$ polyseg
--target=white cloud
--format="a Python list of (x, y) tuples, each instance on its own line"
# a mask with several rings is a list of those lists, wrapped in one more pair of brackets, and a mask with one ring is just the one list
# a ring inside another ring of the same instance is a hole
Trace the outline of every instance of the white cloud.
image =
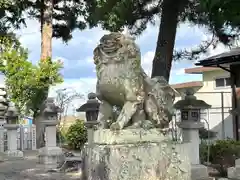
[(94, 92), (95, 92), (96, 78), (82, 78), (80, 79), (67, 79), (61, 84), (55, 85), (57, 86), (52, 86), (49, 93), (49, 96), (54, 97), (56, 96), (56, 92), (58, 89), (62, 89), (66, 88), (67, 89), (71, 89), (77, 92), (82, 94), (86, 94), (93, 91)]
[[(150, 76), (151, 76), (152, 67), (152, 63), (155, 53), (154, 51), (149, 51), (145, 53), (142, 57), (142, 66), (145, 71), (149, 77)], [(179, 64), (181, 62), (177, 61), (174, 61), (172, 64), (172, 70), (171, 72), (175, 75), (182, 75), (183, 73), (184, 68), (180, 69), (175, 69), (175, 65)]]
[(87, 97), (88, 93), (93, 92), (95, 92), (96, 84), (96, 78), (83, 78), (79, 79), (76, 79), (66, 80), (61, 84), (59, 84), (50, 88), (49, 95), (49, 97), (56, 97), (57, 95), (57, 91), (61, 89), (66, 89), (65, 92), (70, 96), (77, 94), (81, 94), (83, 97), (80, 98), (78, 97), (73, 98), (69, 104), (67, 105), (68, 107), (68, 113), (71, 114), (78, 108), (87, 101)]
[(22, 26), (21, 29), (17, 30), (16, 33), (19, 37), (20, 38), (20, 42), (24, 45), (29, 48), (32, 46), (40, 48), (39, 46), (33, 46), (35, 45), (39, 45), (40, 43), (40, 36), (41, 38), (40, 29), (40, 23), (38, 21), (34, 20), (28, 20), (26, 21), (27, 27)]
[(185, 74), (185, 68), (181, 68), (177, 69), (174, 69), (171, 71), (172, 75), (176, 75), (176, 76)]
[[(28, 20), (26, 21), (27, 27), (22, 26), (20, 30), (15, 31), (19, 38), (21, 43), (27, 48), (32, 49), (38, 48), (40, 50), (41, 41), (40, 24), (37, 20)], [(65, 45), (70, 45), (74, 47), (85, 48), (93, 47), (97, 45), (98, 41), (104, 34), (108, 32), (108, 31), (101, 30), (101, 28), (97, 27), (98, 28), (91, 29), (87, 29), (83, 31), (78, 31), (78, 30), (73, 32), (73, 38)], [(53, 39), (53, 47), (57, 48), (57, 47), (61, 46), (61, 48), (64, 48), (64, 45), (61, 39)]]
[(208, 57), (216, 55), (224, 52), (229, 50), (230, 49), (226, 46), (224, 46), (224, 45), (219, 43), (216, 48), (214, 48), (211, 46), (208, 50), (208, 51), (204, 56), (204, 57)]
[[(185, 24), (180, 24), (178, 27), (176, 37), (176, 42), (183, 42), (179, 44), (181, 45), (176, 46), (176, 49), (185, 49), (183, 48), (190, 49), (194, 47), (191, 44), (187, 45), (185, 45), (184, 41), (191, 41), (192, 39), (196, 39), (200, 42), (207, 39), (208, 36), (206, 30), (203, 29), (196, 26), (193, 26), (187, 23)], [(149, 25), (147, 29), (142, 33), (142, 35), (137, 38), (137, 43), (143, 46), (144, 48), (145, 44), (147, 47), (149, 42), (154, 43), (157, 41), (158, 32), (159, 28), (159, 20), (157, 20), (155, 26), (151, 25)], [(155, 51), (155, 46), (153, 50), (148, 51), (142, 55), (142, 65), (147, 74), (150, 75), (151, 73), (152, 65), (152, 61), (154, 57)], [(178, 67), (178, 69), (173, 69), (171, 70), (175, 73), (172, 74), (182, 75), (183, 73), (182, 68), (180, 71)], [(175, 68), (174, 66), (178, 64), (185, 63), (187, 62), (185, 61), (176, 61), (178, 62), (173, 62), (173, 68)], [(188, 63), (192, 64), (194, 62), (188, 61)], [(198, 45), (197, 43), (196, 46)]]
[(5, 79), (4, 75), (0, 73), (0, 86), (4, 86), (5, 83)]
[(63, 57), (53, 57), (53, 61), (58, 61), (58, 60), (62, 62), (64, 66), (65, 67), (69, 67), (70, 66), (69, 61), (69, 60)]
[(210, 36), (209, 35), (208, 31), (204, 28), (187, 23), (183, 23), (185, 24), (180, 24), (177, 29), (177, 32), (176, 39), (181, 39), (185, 40), (184, 39), (188, 40), (193, 37), (201, 40), (206, 40), (206, 37)]
[(141, 61), (143, 69), (144, 69), (147, 74), (148, 75), (150, 76), (151, 75), (152, 65), (152, 61), (154, 57), (154, 53), (155, 54), (153, 51), (149, 51), (145, 53), (142, 57), (142, 61)]
[(92, 65), (93, 65), (94, 59), (93, 61), (93, 56), (89, 56), (87, 57), (86, 57), (84, 61), (79, 61), (79, 63), (80, 65), (84, 63), (88, 63)]

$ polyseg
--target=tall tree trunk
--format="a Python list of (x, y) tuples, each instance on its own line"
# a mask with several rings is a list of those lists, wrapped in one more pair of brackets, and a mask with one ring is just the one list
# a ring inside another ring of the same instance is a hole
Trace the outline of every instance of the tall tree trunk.
[(164, 0), (162, 6), (162, 12), (160, 22), (157, 44), (153, 61), (152, 70), (152, 77), (161, 76), (163, 76), (168, 82), (169, 80), (170, 72), (172, 64), (173, 53), (175, 41), (176, 33), (178, 22), (178, 17), (180, 13), (182, 3), (187, 0)]
[[(53, 4), (53, 0), (41, 0), (42, 3), (44, 8), (41, 11), (41, 61), (45, 61), (50, 58), (52, 58), (52, 32), (53, 34), (52, 24)], [(41, 122), (42, 118), (38, 117), (36, 119), (36, 124), (37, 148), (41, 148), (44, 144), (44, 128)], [(48, 88), (46, 88), (46, 91), (44, 100), (47, 98), (48, 94)]]
[(52, 25), (53, 4), (52, 0), (42, 0), (42, 4), (43, 2), (45, 4), (45, 8), (42, 10), (41, 15), (41, 61), (45, 61), (47, 58), (51, 58), (52, 56), (52, 36), (53, 32)]

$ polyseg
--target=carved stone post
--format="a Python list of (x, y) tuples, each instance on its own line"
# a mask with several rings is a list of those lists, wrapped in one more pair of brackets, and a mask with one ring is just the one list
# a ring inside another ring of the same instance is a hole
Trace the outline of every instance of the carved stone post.
[(8, 106), (8, 102), (6, 98), (7, 92), (6, 94), (5, 88), (4, 86), (0, 86), (0, 152), (4, 152), (4, 129), (3, 124), (5, 124), (6, 123), (5, 118), (5, 114), (7, 110)]
[(93, 153), (92, 150), (93, 152), (94, 140), (94, 131), (98, 128), (96, 128), (98, 124), (98, 122), (96, 121), (88, 121), (84, 123), (86, 124), (85, 125), (87, 129), (87, 134), (88, 134), (87, 136), (88, 140), (87, 142), (84, 151), (85, 149), (84, 156), (84, 163), (83, 161), (84, 165), (83, 164), (84, 169), (83, 172), (85, 177), (88, 177), (90, 173), (91, 167), (90, 169), (91, 164), (91, 160), (90, 156), (91, 157)]
[(210, 105), (205, 102), (201, 100), (197, 100), (195, 96), (194, 97), (194, 93), (190, 88), (186, 93), (185, 99), (181, 100), (180, 100), (174, 104), (174, 108), (180, 110), (181, 114), (181, 122), (178, 123), (178, 125), (182, 130), (182, 138), (183, 142), (188, 142), (191, 144), (190, 147), (191, 149), (190, 154), (190, 158), (192, 167), (191, 168), (191, 172), (192, 180), (194, 180), (203, 179), (208, 177), (208, 171), (206, 166), (200, 165), (199, 156), (199, 146), (200, 142), (199, 135), (199, 129), (203, 128), (204, 124), (200, 121), (200, 111), (203, 109), (207, 109), (211, 107)]
[(44, 164), (45, 168), (49, 169), (53, 168), (57, 168), (58, 164), (62, 162), (64, 159), (64, 157), (62, 149), (56, 145), (56, 126), (58, 123), (57, 119), (57, 115), (59, 111), (59, 107), (55, 106), (54, 101), (52, 98), (48, 98), (45, 102), (42, 110), (43, 114), (42, 115), (45, 119), (45, 120), (41, 122), (44, 124), (45, 128), (46, 135), (45, 140), (46, 140), (45, 145), (45, 147), (39, 149), (39, 162), (40, 164)]
[(31, 127), (32, 125), (31, 129), (32, 135), (31, 133), (32, 146), (32, 150), (36, 150), (37, 149), (36, 146), (36, 125), (32, 124)]

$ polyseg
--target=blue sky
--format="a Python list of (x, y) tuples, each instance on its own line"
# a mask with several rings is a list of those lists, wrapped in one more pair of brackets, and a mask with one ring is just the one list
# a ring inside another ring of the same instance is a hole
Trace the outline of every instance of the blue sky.
[[(93, 29), (89, 29), (82, 31), (75, 31), (73, 34), (73, 39), (66, 44), (65, 44), (60, 40), (53, 39), (53, 59), (61, 59), (64, 63), (64, 68), (62, 71), (64, 78), (64, 83), (52, 88), (49, 96), (56, 96), (55, 90), (60, 88), (69, 87), (80, 93), (86, 94), (91, 91), (95, 92), (95, 86), (96, 78), (94, 70), (94, 65), (92, 60), (93, 54), (93, 50), (97, 45), (99, 40), (106, 32), (99, 28), (95, 28)], [(29, 60), (33, 62), (38, 62), (40, 55), (40, 24), (36, 21), (30, 19), (27, 23), (28, 28), (23, 28), (17, 32), (23, 45), (29, 50)], [(149, 25), (145, 32), (137, 38), (136, 42), (140, 47), (142, 55), (142, 65), (146, 72), (150, 75), (152, 62), (154, 54), (158, 32), (159, 24), (154, 25)], [(206, 40), (210, 35), (207, 35), (205, 30), (200, 28), (191, 26), (188, 24), (182, 24), (178, 27), (175, 47), (176, 49), (191, 48), (198, 45), (202, 40)], [(194, 67), (194, 61), (184, 61), (174, 62), (171, 73), (170, 83), (172, 84), (190, 81), (201, 80), (201, 75), (188, 75), (184, 74), (184, 69), (187, 68)], [(210, 50), (208, 55), (212, 55), (222, 51), (223, 47), (221, 46), (215, 50)], [(73, 103), (73, 107), (79, 106), (84, 100), (78, 100)]]
[[(66, 79), (85, 78), (95, 78), (94, 67), (92, 61), (92, 52), (102, 35), (107, 32), (102, 31), (100, 28), (94, 28), (96, 29), (86, 30), (81, 32), (79, 31), (74, 32), (73, 39), (66, 44), (62, 43), (61, 40), (53, 39), (53, 59), (59, 58), (63, 60), (65, 67), (63, 71), (63, 74)], [(141, 36), (137, 38), (137, 42), (141, 49), (144, 64), (143, 66), (148, 72), (151, 67), (151, 63), (154, 53), (158, 30), (158, 26), (150, 26)], [(34, 62), (39, 60), (40, 54), (40, 33), (39, 33), (36, 25), (37, 23), (33, 21), (29, 21), (29, 26), (26, 30), (25, 28), (19, 33), (22, 44), (29, 49), (30, 55), (29, 60)], [(198, 44), (201, 42), (203, 34), (199, 32), (199, 28), (193, 28), (187, 25), (181, 25), (178, 31), (176, 42), (176, 48), (188, 48)], [(179, 80), (179, 76), (175, 78), (175, 73), (180, 73), (180, 69), (193, 66), (194, 62), (188, 61), (190, 62), (180, 62), (174, 63), (172, 73), (171, 79), (171, 83), (176, 83), (190, 79), (195, 78), (191, 76), (184, 76), (183, 74), (183, 79)], [(36, 28), (36, 31), (31, 31), (34, 29), (31, 26)]]

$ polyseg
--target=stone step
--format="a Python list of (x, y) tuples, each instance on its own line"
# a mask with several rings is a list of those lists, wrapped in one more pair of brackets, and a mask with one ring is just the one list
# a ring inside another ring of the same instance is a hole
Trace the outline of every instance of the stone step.
[(230, 167), (230, 169), (229, 167), (227, 171), (228, 177), (229, 178), (235, 178), (235, 171), (236, 171), (235, 167)]
[(206, 166), (202, 165), (192, 165), (191, 168), (191, 172), (192, 180), (205, 180), (208, 176), (208, 170)]
[(236, 160), (235, 161), (235, 166), (240, 166), (240, 158)]
[(65, 161), (71, 161), (69, 162), (75, 161), (80, 162), (78, 161), (82, 161), (82, 157), (80, 156), (75, 156), (71, 157), (67, 157), (66, 156)]
[(228, 178), (234, 180), (240, 180), (240, 167), (239, 166), (237, 167), (232, 167), (228, 168)]
[(240, 179), (240, 166), (239, 165), (235, 167), (235, 178)]

